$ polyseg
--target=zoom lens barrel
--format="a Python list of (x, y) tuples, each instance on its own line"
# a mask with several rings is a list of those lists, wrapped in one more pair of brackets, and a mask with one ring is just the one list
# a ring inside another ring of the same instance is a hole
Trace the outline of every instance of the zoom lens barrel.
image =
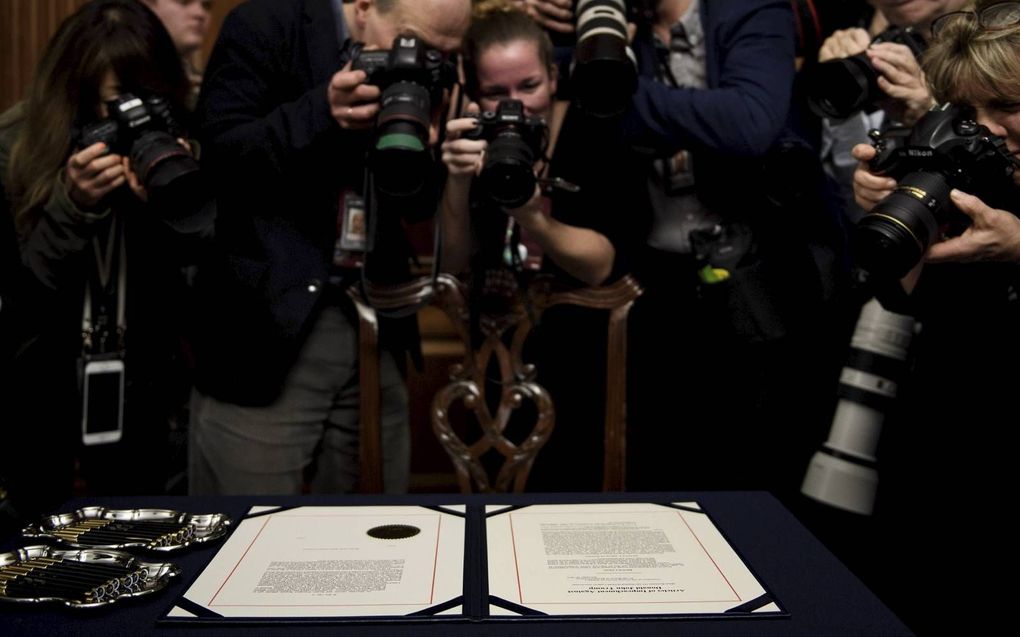
[(882, 278), (900, 278), (908, 273), (920, 260), (923, 254), (939, 235), (939, 222), (947, 217), (950, 204), (949, 193), (951, 188), (944, 176), (938, 173), (917, 171), (906, 175), (892, 193), (880, 202), (858, 222), (855, 239), (858, 262), (863, 269)]
[(801, 489), (805, 495), (834, 507), (866, 515), (872, 513), (878, 482), (876, 453), (884, 419), (897, 395), (899, 386), (907, 372), (908, 350), (913, 337), (914, 321), (912, 317), (887, 311), (877, 300), (871, 300), (862, 309), (851, 342), (851, 349), (841, 374), (838, 392), (839, 399), (826, 442), (810, 461)]
[(424, 187), (432, 160), (429, 150), (429, 130), (431, 114), (429, 90), (419, 84), (401, 81), (393, 83), (384, 90), (380, 99), (381, 106), (376, 123), (376, 137), (372, 153), (371, 162), (376, 185), (380, 192), (395, 196), (410, 196), (416, 194)]
[(636, 60), (628, 45), (627, 22), (627, 12), (624, 0), (577, 0), (575, 30), (577, 34), (574, 65), (571, 75), (571, 83), (579, 105), (590, 114), (600, 117), (610, 117), (623, 113), (637, 87)]

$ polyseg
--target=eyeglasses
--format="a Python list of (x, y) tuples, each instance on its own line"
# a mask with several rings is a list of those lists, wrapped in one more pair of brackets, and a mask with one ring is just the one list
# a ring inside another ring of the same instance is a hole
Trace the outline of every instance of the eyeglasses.
[(949, 24), (961, 21), (972, 21), (976, 19), (979, 27), (985, 30), (1000, 30), (1012, 27), (1020, 24), (1020, 1), (998, 2), (977, 11), (957, 11), (945, 14), (937, 18), (932, 24), (931, 29), (933, 38), (937, 37)]

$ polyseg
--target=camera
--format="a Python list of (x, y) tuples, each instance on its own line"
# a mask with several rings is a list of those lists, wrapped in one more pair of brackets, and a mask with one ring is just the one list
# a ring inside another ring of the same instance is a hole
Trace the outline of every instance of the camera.
[(536, 181), (534, 165), (544, 152), (547, 136), (547, 125), (542, 119), (526, 116), (521, 100), (501, 100), (494, 111), (485, 111), (478, 116), (478, 126), (464, 136), (473, 139), (484, 139), (489, 142), (481, 172), (478, 178), (480, 188), (492, 202), (507, 208), (518, 208), (533, 197)]
[(586, 112), (599, 117), (617, 116), (625, 110), (637, 86), (637, 59), (628, 44), (627, 22), (644, 16), (648, 13), (647, 0), (578, 0), (575, 9), (575, 25), (576, 41), (573, 67), (570, 75), (571, 83), (578, 103)]
[[(818, 115), (842, 120), (859, 111), (871, 112), (877, 110), (879, 101), (888, 97), (877, 84), (879, 74), (871, 64), (867, 54), (863, 52), (856, 55), (841, 59), (827, 61), (816, 66), (806, 80), (809, 89), (808, 99), (810, 108)], [(927, 46), (920, 33), (912, 27), (891, 27), (873, 38), (872, 44), (890, 42), (906, 45), (915, 57), (919, 57)]]
[(129, 93), (125, 93), (107, 102), (109, 117), (83, 126), (77, 145), (81, 149), (102, 141), (113, 152), (130, 158), (132, 167), (154, 202), (184, 201), (187, 193), (195, 190), (200, 179), (198, 162), (176, 139), (185, 135), (171, 113), (169, 104), (164, 98), (156, 96), (141, 98)]
[(935, 107), (923, 116), (912, 130), (899, 129), (886, 134), (871, 132), (877, 154), (870, 163), (870, 171), (896, 178), (899, 186), (859, 220), (855, 233), (858, 262), (868, 273), (884, 277), (901, 277), (917, 264), (928, 247), (944, 233), (959, 232), (967, 220), (951, 203), (949, 193), (954, 187), (975, 194), (991, 205), (1006, 200), (1013, 189), (1011, 176), (1018, 162), (1010, 155), (1004, 140), (976, 122), (974, 109), (968, 106), (946, 104)]
[(443, 91), (451, 87), (456, 79), (456, 69), (452, 62), (445, 59), (440, 51), (429, 47), (415, 36), (403, 35), (395, 38), (391, 49), (366, 51), (357, 46), (352, 57), (352, 70), (363, 70), (367, 76), (366, 82), (381, 88), (380, 109), (376, 122), (376, 132), (369, 158), (369, 164), (380, 192), (396, 196), (412, 196), (424, 187), (432, 159), (429, 150), (429, 132), (433, 108), (441, 105)]
[(893, 404), (900, 384), (908, 371), (908, 354), (914, 331), (914, 318), (888, 311), (874, 298), (863, 307), (852, 336), (850, 352), (840, 376), (838, 393), (839, 399), (828, 437), (821, 450), (815, 453), (810, 462), (802, 486), (802, 493), (814, 499), (838, 508), (866, 515), (872, 514), (878, 482), (877, 464), (875, 455), (885, 415)]

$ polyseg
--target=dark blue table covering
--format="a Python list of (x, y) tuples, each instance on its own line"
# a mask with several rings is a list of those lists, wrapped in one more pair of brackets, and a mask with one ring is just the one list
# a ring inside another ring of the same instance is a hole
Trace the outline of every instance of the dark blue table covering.
[[(309, 634), (416, 635), (449, 637), (454, 634), (583, 636), (614, 635), (802, 635), (816, 637), (830, 635), (908, 635), (912, 632), (770, 494), (759, 492), (474, 495), (343, 496), (185, 497), (177, 496), (80, 498), (69, 501), (57, 512), (68, 512), (91, 504), (115, 508), (167, 508), (197, 513), (223, 512), (238, 521), (252, 505), (314, 506), (327, 505), (549, 504), (554, 503), (698, 501), (757, 576), (790, 616), (766, 618), (535, 619), (454, 620), (402, 622), (346, 622), (340, 620), (264, 625), (170, 625), (157, 623), (222, 545), (222, 541), (180, 552), (145, 554), (153, 561), (169, 561), (182, 568), (183, 574), (163, 590), (147, 597), (119, 602), (105, 608), (77, 610), (56, 606), (0, 604), (0, 635), (179, 635), (233, 634), (249, 636)], [(2, 552), (39, 542), (26, 537), (0, 545)]]

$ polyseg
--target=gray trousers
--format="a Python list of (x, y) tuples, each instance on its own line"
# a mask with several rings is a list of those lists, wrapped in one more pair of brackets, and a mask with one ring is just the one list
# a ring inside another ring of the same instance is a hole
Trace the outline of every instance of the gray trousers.
[[(270, 406), (250, 407), (223, 402), (197, 392), (193, 394), (188, 454), (190, 494), (268, 495), (301, 493), (307, 479), (313, 493), (342, 493), (354, 490), (359, 472), (359, 389), (357, 329), (338, 308), (323, 308), (285, 381), (281, 395)], [(409, 475), (410, 443), (407, 388), (392, 355), (383, 351), (380, 362), (381, 416), (384, 488), (387, 493), (407, 492)]]

